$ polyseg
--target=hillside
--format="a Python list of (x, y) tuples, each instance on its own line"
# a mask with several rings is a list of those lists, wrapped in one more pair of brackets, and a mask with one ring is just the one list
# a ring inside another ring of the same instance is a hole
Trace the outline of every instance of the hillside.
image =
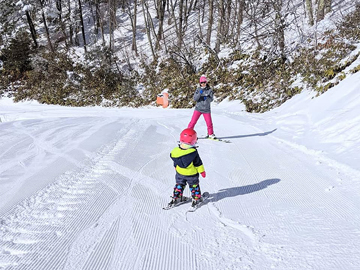
[(169, 91), (172, 108), (189, 108), (194, 105), (189, 98), (201, 74), (206, 74), (214, 88), (218, 103), (227, 98), (242, 101), (248, 112), (265, 112), (280, 105), (305, 89), (322, 94), (348, 76), (359, 71), (359, 65), (353, 65), (359, 57), (360, 6), (358, 0), (282, 1), (186, 1), (64, 1), (21, 1), (15, 2), (1, 1), (0, 40), (0, 60), (2, 64), (0, 87), (0, 96), (14, 96), (16, 101), (29, 99), (48, 104), (58, 104), (68, 106), (91, 106), (96, 105), (117, 107), (153, 105), (157, 94), (163, 91)]

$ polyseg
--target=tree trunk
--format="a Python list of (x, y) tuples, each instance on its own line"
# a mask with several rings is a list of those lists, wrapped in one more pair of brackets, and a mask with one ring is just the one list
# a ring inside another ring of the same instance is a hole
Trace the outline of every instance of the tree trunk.
[[(96, 7), (96, 2), (94, 2), (91, 0), (90, 1), (89, 3), (91, 15), (93, 20), (94, 26), (94, 33), (96, 37), (97, 40), (98, 31), (99, 33), (99, 28), (97, 22), (98, 18), (97, 20)], [(95, 11), (94, 9), (95, 6)]]
[(108, 0), (108, 16), (109, 34), (110, 38), (109, 45), (110, 50), (113, 50), (114, 46), (114, 31), (116, 27), (117, 24), (116, 19), (116, 13), (117, 9), (116, 0)]
[(53, 53), (55, 52), (51, 41), (49, 30), (47, 25), (46, 18), (43, 7), (44, 1), (45, 0), (39, 0), (41, 7), (42, 18), (43, 20), (45, 30), (47, 39), (51, 52)]
[(317, 15), (317, 22), (318, 22), (324, 19), (325, 11), (325, 0), (319, 0), (318, 4)]
[(137, 56), (138, 56), (136, 40), (136, 36), (137, 18), (137, 0), (134, 0), (134, 13), (135, 14), (131, 15), (131, 10), (130, 6), (128, 7), (129, 11), (130, 19), (131, 17), (132, 31), (132, 51), (134, 51)]
[(162, 40), (163, 36), (163, 25), (164, 21), (166, 4), (166, 0), (160, 0), (157, 7), (159, 20), (159, 26), (157, 34), (157, 39), (155, 49), (158, 50), (160, 49), (160, 41)]
[(69, 34), (70, 44), (72, 45), (74, 44), (73, 37), (73, 26), (71, 20), (71, 0), (68, 0), (68, 11), (67, 18), (68, 16), (67, 20), (70, 21), (69, 26)]
[(325, 0), (325, 15), (331, 12), (331, 10), (332, 0)]
[(147, 35), (151, 50), (153, 58), (154, 60), (155, 58), (155, 54), (152, 42), (151, 35), (149, 27), (149, 25), (147, 17), (147, 12), (145, 10), (145, 0), (142, 0), (142, 9), (144, 17), (144, 19), (146, 30)]
[[(226, 0), (226, 18), (224, 13), (224, 15), (223, 32), (222, 30), (223, 36), (226, 40), (227, 39), (229, 35), (230, 27), (230, 23), (233, 23), (231, 19), (231, 14), (232, 8), (231, 3), (232, 5), (231, 0)], [(224, 11), (225, 13), (225, 10)]]
[(109, 45), (110, 50), (112, 50), (114, 47), (114, 34), (116, 10), (114, 10), (115, 8), (115, 3), (114, 5), (115, 0), (108, 0), (108, 12), (109, 16), (108, 20), (109, 30), (109, 34), (110, 38)]
[(100, 28), (101, 31), (102, 41), (103, 46), (105, 46), (104, 26), (104, 18), (102, 16), (100, 8), (100, 0), (95, 0), (95, 5), (96, 23), (96, 28)]
[(187, 29), (188, 25), (188, 19), (190, 15), (192, 10), (196, 7), (197, 3), (197, 1), (191, 0), (190, 1), (189, 5), (188, 3), (188, 0), (185, 1), (184, 10), (184, 29)]
[(211, 39), (212, 28), (214, 17), (213, 19), (214, 13), (214, 0), (209, 0), (209, 15), (207, 27), (206, 43), (209, 45), (210, 45)]
[(60, 27), (63, 35), (63, 39), (65, 43), (65, 46), (68, 47), (67, 35), (66, 34), (66, 29), (62, 16), (62, 1), (60, 0), (56, 0), (56, 7), (58, 11), (59, 15), (59, 17)]
[(312, 0), (306, 0), (306, 7), (309, 18), (309, 23), (312, 27), (314, 24), (314, 20), (313, 11)]
[(157, 36), (155, 32), (155, 28), (153, 22), (153, 20), (149, 11), (149, 8), (147, 2), (145, 2), (145, 6), (147, 21), (149, 29), (149, 30), (153, 35), (155, 38), (156, 40), (157, 38)]
[(254, 35), (253, 37), (257, 45), (257, 49), (259, 49), (262, 47), (260, 42), (259, 31), (259, 27), (258, 25), (261, 18), (257, 12), (263, 8), (263, 5), (262, 0), (257, 0), (255, 1), (248, 2), (248, 5), (246, 11), (249, 17), (249, 21), (250, 23), (249, 27), (252, 28), (253, 26)]
[(100, 17), (101, 19), (100, 11), (99, 0), (95, 0), (95, 15), (94, 24), (95, 28), (95, 32), (97, 35), (100, 27)]
[(275, 16), (275, 30), (277, 42), (278, 45), (280, 50), (282, 60), (284, 61), (286, 60), (285, 47), (285, 35), (284, 33), (285, 29), (284, 18), (282, 14), (283, 0), (278, 0), (274, 2), (273, 3), (273, 7), (275, 11), (276, 15)]
[(219, 3), (219, 9), (218, 7), (219, 13), (217, 25), (217, 35), (216, 40), (215, 49), (214, 49), (216, 53), (219, 53), (220, 49), (220, 45), (222, 40), (222, 37), (223, 33), (222, 33), (224, 18), (224, 0), (220, 0)]
[(184, 0), (180, 0), (179, 3), (179, 15), (178, 20), (179, 18), (178, 29), (178, 46), (180, 49), (183, 42), (183, 16)]
[(86, 45), (85, 30), (83, 19), (82, 9), (81, 0), (78, 0), (79, 10), (80, 21), (82, 34), (83, 39), (83, 43), (85, 52), (87, 51)]
[(237, 17), (238, 19), (237, 24), (236, 41), (237, 43), (240, 38), (241, 30), (241, 26), (243, 22), (243, 14), (245, 6), (245, 0), (239, 0), (238, 7)]
[(35, 45), (35, 48), (38, 48), (38, 45), (36, 37), (37, 36), (35, 28), (30, 15), (28, 10), (25, 11), (27, 19), (30, 29), (31, 35)]

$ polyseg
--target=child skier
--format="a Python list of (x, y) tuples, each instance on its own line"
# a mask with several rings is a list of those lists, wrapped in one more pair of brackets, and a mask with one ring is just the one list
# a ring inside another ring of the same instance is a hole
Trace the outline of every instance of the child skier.
[(211, 115), (211, 102), (214, 100), (213, 91), (207, 82), (207, 78), (203, 74), (199, 80), (200, 85), (195, 91), (193, 98), (196, 102), (195, 108), (191, 120), (188, 125), (188, 128), (194, 128), (200, 116), (203, 115), (207, 126), (208, 137), (212, 139), (217, 139), (214, 133), (212, 120)]
[(181, 202), (188, 200), (182, 195), (187, 183), (188, 184), (191, 192), (192, 200), (192, 207), (196, 207), (198, 203), (202, 201), (201, 193), (199, 183), (199, 173), (204, 178), (206, 177), (206, 173), (201, 159), (195, 145), (197, 141), (197, 134), (195, 130), (188, 128), (181, 132), (180, 137), (180, 144), (171, 151), (170, 156), (173, 161), (176, 172), (175, 178), (176, 180), (176, 184), (173, 191), (172, 201), (168, 205), (169, 208)]

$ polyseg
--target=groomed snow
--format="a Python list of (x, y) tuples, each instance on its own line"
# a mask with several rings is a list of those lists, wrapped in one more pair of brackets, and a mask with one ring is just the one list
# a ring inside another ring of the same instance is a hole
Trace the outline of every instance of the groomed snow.
[[(231, 139), (231, 144), (199, 139), (198, 148), (208, 176), (200, 181), (202, 190), (211, 194), (210, 201), (193, 213), (186, 213), (189, 203), (168, 211), (162, 210), (169, 200), (174, 184), (174, 170), (168, 153), (176, 146), (180, 131), (186, 127), (192, 114), (192, 109), (143, 108), (139, 109), (89, 108), (70, 108), (37, 104), (33, 102), (14, 103), (8, 99), (0, 100), (0, 269), (113, 269), (217, 269), (360, 269), (360, 154), (360, 72), (348, 78), (321, 96), (315, 98), (313, 93), (303, 92), (280, 107), (264, 114), (248, 114), (239, 102), (224, 102), (213, 106), (213, 117), (215, 132), (218, 137)], [(206, 134), (206, 125), (202, 117), (195, 128), (200, 136)]]

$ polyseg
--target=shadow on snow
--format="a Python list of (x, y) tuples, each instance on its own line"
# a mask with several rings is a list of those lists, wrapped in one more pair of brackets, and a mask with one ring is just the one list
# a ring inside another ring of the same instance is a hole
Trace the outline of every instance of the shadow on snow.
[(281, 181), (280, 179), (276, 178), (272, 179), (268, 179), (255, 184), (245, 186), (228, 188), (219, 190), (219, 192), (210, 194), (210, 200), (207, 202), (216, 202), (229, 197), (234, 197), (248, 194), (262, 190), (266, 188), (271, 185), (275, 184)]
[(217, 137), (220, 139), (224, 139), (241, 138), (257, 136), (265, 136), (270, 134), (276, 131), (278, 129), (274, 129), (274, 130), (262, 133), (258, 133), (245, 135), (237, 135), (231, 136)]

